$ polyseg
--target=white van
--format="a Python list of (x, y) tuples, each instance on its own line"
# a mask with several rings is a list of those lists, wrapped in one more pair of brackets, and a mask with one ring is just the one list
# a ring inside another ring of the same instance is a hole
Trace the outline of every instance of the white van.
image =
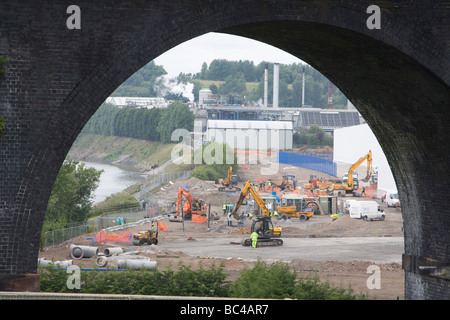
[(363, 219), (367, 221), (376, 220), (385, 220), (385, 215), (383, 211), (379, 206), (377, 202), (373, 201), (359, 201), (356, 203), (352, 203), (350, 208), (349, 215), (352, 219), (353, 218)]
[(399, 199), (398, 192), (395, 190), (391, 190), (393, 191), (387, 191), (385, 201), (388, 207), (396, 207), (399, 203)]
[(344, 212), (347, 214), (351, 213), (350, 212), (351, 207), (356, 204), (357, 206), (358, 202), (357, 200), (345, 200), (344, 207)]

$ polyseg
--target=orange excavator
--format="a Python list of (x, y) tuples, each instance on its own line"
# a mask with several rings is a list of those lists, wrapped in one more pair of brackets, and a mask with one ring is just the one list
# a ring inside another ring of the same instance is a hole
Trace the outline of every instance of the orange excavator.
[(188, 220), (192, 218), (192, 214), (201, 215), (206, 215), (208, 207), (201, 198), (193, 198), (190, 192), (179, 185), (178, 190), (177, 204), (176, 213), (181, 214), (184, 219)]

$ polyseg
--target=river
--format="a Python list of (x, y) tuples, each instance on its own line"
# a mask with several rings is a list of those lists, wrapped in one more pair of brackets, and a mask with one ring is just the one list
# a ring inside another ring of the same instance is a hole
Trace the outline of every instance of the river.
[(98, 187), (94, 192), (93, 199), (93, 204), (98, 203), (104, 200), (111, 195), (122, 191), (128, 187), (132, 185), (142, 181), (146, 179), (147, 175), (121, 167), (113, 165), (107, 164), (90, 162), (82, 161), (88, 167), (92, 167), (98, 170), (104, 170), (100, 177), (100, 181)]

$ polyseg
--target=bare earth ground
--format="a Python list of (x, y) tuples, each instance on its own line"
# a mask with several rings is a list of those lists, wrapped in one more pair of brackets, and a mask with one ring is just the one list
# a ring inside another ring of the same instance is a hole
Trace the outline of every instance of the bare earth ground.
[[(216, 184), (192, 178), (166, 187), (156, 194), (164, 213), (170, 212), (172, 204), (176, 199), (178, 185), (188, 185), (194, 197), (202, 197), (211, 207), (211, 212), (216, 212), (219, 219), (211, 221), (208, 229), (208, 224), (197, 224), (187, 220), (183, 225), (179, 222), (172, 222), (166, 216), (160, 219), (167, 225), (167, 232), (159, 231), (159, 244), (155, 246), (134, 246), (130, 244), (105, 244), (97, 245), (101, 254), (106, 247), (119, 246), (127, 251), (134, 250), (140, 251), (139, 255), (146, 256), (157, 261), (159, 270), (170, 268), (175, 269), (181, 263), (197, 268), (200, 264), (206, 267), (214, 263), (216, 266), (223, 264), (224, 270), (229, 276), (228, 280), (235, 280), (243, 268), (252, 266), (257, 261), (242, 257), (241, 246), (230, 246), (232, 251), (229, 258), (219, 258), (213, 254), (203, 255), (189, 255), (183, 252), (183, 242), (190, 244), (194, 241), (205, 241), (222, 238), (239, 241), (243, 236), (229, 233), (237, 228), (227, 227), (218, 230), (224, 223), (220, 208), (223, 202), (234, 203), (238, 195), (234, 193), (218, 192)], [(286, 262), (300, 275), (317, 275), (323, 280), (328, 280), (337, 286), (347, 288), (351, 286), (355, 293), (369, 294), (369, 299), (403, 299), (404, 291), (404, 274), (400, 264), (396, 262), (377, 264), (381, 271), (381, 289), (368, 290), (367, 285), (368, 274), (366, 268), (374, 263), (370, 261), (319, 261), (312, 256), (307, 259), (294, 258)], [(386, 220), (368, 222), (349, 218), (346, 214), (333, 222), (328, 216), (313, 216), (308, 222), (301, 222), (296, 219), (287, 222), (283, 221), (277, 222), (283, 227), (282, 238), (330, 238), (353, 237), (402, 237), (402, 215), (399, 209), (388, 208), (382, 204), (386, 214)], [(59, 260), (70, 260), (69, 249), (70, 244), (85, 245), (92, 245), (90, 238), (95, 234), (82, 236), (65, 243), (49, 247), (40, 253), (40, 258)], [(301, 187), (307, 181), (310, 174), (317, 174), (316, 172), (300, 168), (280, 165), (279, 176), (285, 173), (295, 173)], [(259, 168), (250, 166), (249, 169), (240, 169), (239, 174), (243, 183), (247, 180), (255, 181), (260, 175)], [(95, 267), (95, 258), (73, 259), (75, 265), (88, 268)], [(149, 229), (149, 223), (127, 228), (133, 233)], [(180, 243), (179, 250), (165, 249), (164, 244), (176, 243)], [(270, 262), (276, 261), (276, 254), (269, 259), (264, 259)], [(118, 267), (113, 262), (109, 262), (107, 267)], [(245, 225), (250, 225), (252, 221), (245, 221)], [(325, 178), (329, 176), (319, 174)]]

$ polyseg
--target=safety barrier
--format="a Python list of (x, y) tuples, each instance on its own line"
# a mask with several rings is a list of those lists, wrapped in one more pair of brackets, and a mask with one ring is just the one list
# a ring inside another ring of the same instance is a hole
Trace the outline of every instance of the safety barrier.
[(321, 172), (332, 176), (337, 178), (337, 165), (332, 160), (328, 160), (332, 157), (328, 156), (328, 159), (324, 159), (323, 156), (319, 157), (315, 154), (296, 153), (282, 152), (278, 152), (278, 163), (281, 163), (301, 167), (312, 170)]
[(192, 214), (192, 222), (200, 224), (208, 222), (207, 221), (207, 217), (205, 216), (201, 216), (196, 214)]

